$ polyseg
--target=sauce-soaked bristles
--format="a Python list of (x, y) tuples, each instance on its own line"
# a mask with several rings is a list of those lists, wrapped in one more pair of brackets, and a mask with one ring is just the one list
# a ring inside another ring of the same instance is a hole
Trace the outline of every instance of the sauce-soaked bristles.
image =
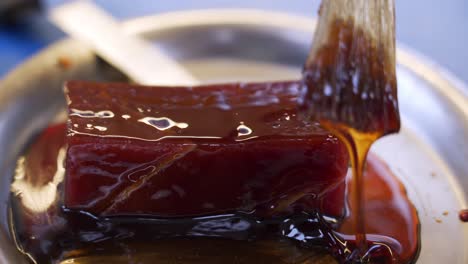
[(320, 17), (313, 45), (304, 68), (304, 80), (307, 90), (302, 101), (302, 109), (311, 118), (317, 120), (346, 144), (353, 169), (354, 185), (352, 201), (353, 212), (357, 251), (352, 254), (357, 262), (365, 255), (367, 244), (363, 209), (364, 205), (362, 177), (367, 154), (373, 142), (384, 135), (399, 131), (400, 125), (395, 68), (395, 41), (394, 0), (386, 0), (365, 1), (359, 0), (323, 0), (320, 12)]

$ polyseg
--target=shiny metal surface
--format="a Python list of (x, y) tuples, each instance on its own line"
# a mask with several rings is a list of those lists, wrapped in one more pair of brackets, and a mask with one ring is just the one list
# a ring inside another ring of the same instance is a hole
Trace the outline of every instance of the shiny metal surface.
[[(403, 127), (400, 134), (385, 138), (376, 144), (373, 149), (388, 162), (393, 171), (402, 179), (412, 200), (418, 208), (421, 220), (422, 248), (418, 263), (468, 263), (468, 225), (460, 222), (457, 215), (459, 209), (467, 208), (468, 180), (468, 95), (461, 82), (431, 62), (403, 48), (398, 51), (398, 72), (399, 92)], [(156, 40), (158, 45), (184, 64), (196, 77), (206, 82), (237, 80), (261, 80), (297, 78), (309, 47), (315, 21), (281, 14), (260, 11), (230, 10), (211, 10), (168, 14), (137, 19), (125, 24), (125, 29), (130, 33)], [(64, 105), (61, 87), (64, 79), (123, 79), (120, 75), (95, 58), (92, 52), (80, 43), (68, 40), (54, 45), (11, 72), (0, 84), (0, 208), (0, 263), (20, 263), (20, 258), (10, 238), (6, 223), (10, 181), (17, 157), (32, 139)], [(66, 67), (57, 65), (57, 60), (65, 56), (71, 63)]]
[[(67, 32), (73, 39), (81, 40), (91, 46), (99, 56), (103, 58), (110, 64), (122, 71), (131, 79), (137, 83), (151, 85), (169, 85), (174, 84), (174, 80), (180, 80), (180, 84), (190, 85), (194, 85), (198, 83), (182, 66), (175, 62), (166, 54), (162, 52), (149, 41), (145, 41), (138, 36), (126, 34), (121, 28), (119, 23), (109, 14), (90, 1), (72, 1), (51, 9), (50, 16), (52, 21), (65, 32)], [(83, 14), (86, 14), (86, 19), (83, 21)]]

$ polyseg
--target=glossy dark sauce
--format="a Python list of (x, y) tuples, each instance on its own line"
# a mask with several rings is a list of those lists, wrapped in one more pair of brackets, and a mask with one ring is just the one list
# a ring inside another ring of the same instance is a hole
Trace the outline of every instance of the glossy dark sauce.
[[(18, 247), (27, 253), (39, 263), (55, 263), (73, 258), (77, 263), (127, 263), (135, 262), (152, 263), (156, 257), (163, 263), (310, 263), (321, 260), (325, 263), (347, 263), (354, 251), (354, 239), (352, 233), (352, 218), (346, 218), (340, 225), (324, 219), (319, 212), (296, 213), (286, 217), (260, 218), (250, 214), (235, 212), (204, 217), (169, 219), (123, 217), (98, 219), (88, 214), (61, 209), (62, 185), (58, 185), (59, 198), (52, 203), (46, 211), (34, 212), (24, 204), (24, 194), (12, 196), (13, 221), (12, 226), (18, 242)], [(415, 259), (418, 249), (418, 219), (415, 209), (408, 199), (402, 185), (381, 160), (371, 154), (364, 176), (366, 206), (365, 213), (367, 218), (366, 229), (371, 235), (367, 236), (370, 253), (370, 263), (410, 263)], [(57, 156), (65, 141), (65, 125), (57, 125), (47, 129), (25, 156), (24, 168), (28, 176), (25, 182), (35, 187), (43, 187), (53, 180), (56, 170)], [(349, 197), (353, 195), (353, 189), (349, 189)]]
[(167, 87), (131, 85), (124, 83), (93, 83), (78, 81), (68, 81), (65, 86), (65, 93), (69, 101), (70, 135), (87, 135), (92, 136), (137, 139), (149, 141), (194, 139), (201, 142), (233, 143), (258, 137), (266, 138), (291, 136), (296, 137), (306, 136), (313, 137), (330, 135), (316, 122), (298, 118), (297, 101), (299, 95), (306, 91), (301, 81), (292, 81), (265, 83), (239, 83), (206, 85), (195, 87)]

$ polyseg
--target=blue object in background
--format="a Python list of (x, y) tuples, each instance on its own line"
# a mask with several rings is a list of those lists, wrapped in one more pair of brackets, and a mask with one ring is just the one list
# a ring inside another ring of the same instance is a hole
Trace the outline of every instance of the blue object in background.
[[(396, 0), (397, 13), (397, 40), (419, 51), (453, 72), (461, 79), (468, 83), (468, 0)], [(122, 19), (165, 12), (195, 9), (220, 8), (253, 8), (277, 11), (311, 17), (316, 16), (320, 0), (292, 0), (288, 1), (276, 0), (179, 0), (175, 1), (163, 0), (95, 0), (95, 2), (118, 18)], [(46, 45), (64, 36), (49, 25), (42, 17), (32, 25), (15, 28), (0, 28), (0, 77), (26, 58), (30, 56)], [(45, 5), (50, 8), (67, 0), (45, 0)]]
[(13, 25), (1, 24), (0, 27), (0, 78), (26, 59), (32, 56), (46, 46), (63, 37), (65, 35), (48, 22), (45, 17), (39, 14), (32, 14), (31, 16), (26, 18), (18, 24)]
[(38, 41), (34, 38), (31, 42), (31, 37), (26, 34), (22, 31), (17, 28), (0, 28), (0, 75), (5, 72), (9, 69), (17, 64), (24, 58), (35, 52), (39, 49), (45, 44)]

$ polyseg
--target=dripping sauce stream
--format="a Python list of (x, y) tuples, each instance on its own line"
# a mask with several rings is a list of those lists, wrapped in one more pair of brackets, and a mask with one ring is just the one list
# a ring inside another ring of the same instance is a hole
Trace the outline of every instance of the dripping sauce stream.
[(352, 128), (341, 125), (334, 124), (331, 122), (325, 120), (321, 120), (321, 124), (328, 130), (336, 136), (345, 144), (349, 154), (352, 171), (352, 176), (354, 180), (355, 184), (352, 185), (352, 193), (351, 202), (354, 209), (353, 215), (354, 219), (354, 226), (356, 239), (356, 243), (359, 255), (362, 256), (367, 250), (367, 243), (365, 226), (366, 226), (364, 214), (365, 203), (364, 194), (364, 187), (363, 174), (367, 155), (372, 144), (380, 137), (379, 133), (366, 133), (360, 132)]

